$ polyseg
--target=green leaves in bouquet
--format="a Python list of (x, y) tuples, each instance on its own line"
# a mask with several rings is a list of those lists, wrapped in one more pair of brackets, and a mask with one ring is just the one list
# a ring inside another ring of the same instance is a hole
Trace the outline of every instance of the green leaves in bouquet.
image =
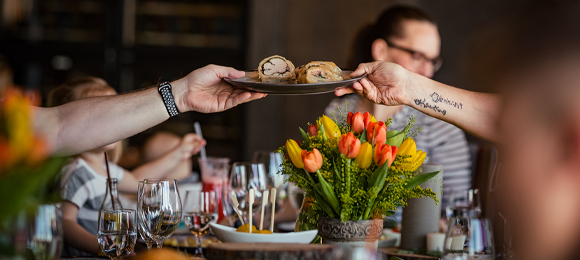
[(408, 189), (412, 189), (417, 186), (427, 181), (437, 175), (440, 171), (438, 171), (436, 172), (427, 173), (423, 174), (419, 174), (409, 180), (404, 186), (404, 188)]
[(0, 204), (0, 231), (11, 229), (10, 224), (21, 212), (32, 213), (38, 205), (57, 202), (59, 198), (54, 189), (56, 182), (56, 176), (63, 165), (65, 158), (52, 158), (45, 162), (45, 164), (37, 167), (23, 166), (18, 166), (0, 175), (0, 198), (4, 198)]

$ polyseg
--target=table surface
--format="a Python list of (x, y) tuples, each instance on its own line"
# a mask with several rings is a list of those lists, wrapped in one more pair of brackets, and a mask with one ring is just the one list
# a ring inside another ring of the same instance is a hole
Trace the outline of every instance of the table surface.
[(395, 256), (401, 258), (405, 260), (413, 260), (417, 259), (418, 260), (433, 259), (435, 260), (440, 258), (430, 256), (415, 254), (403, 254), (395, 253), (400, 249), (396, 247), (390, 247), (388, 248), (379, 248), (378, 250), (382, 252), (387, 255), (387, 257)]

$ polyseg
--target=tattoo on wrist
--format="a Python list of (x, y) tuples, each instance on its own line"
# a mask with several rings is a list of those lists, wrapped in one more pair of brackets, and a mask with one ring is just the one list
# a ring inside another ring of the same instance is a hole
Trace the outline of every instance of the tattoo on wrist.
[(430, 96), (432, 99), (434, 103), (440, 103), (438, 102), (444, 103), (448, 105), (452, 106), (461, 110), (462, 108), (462, 103), (460, 103), (447, 99), (449, 98), (444, 98), (439, 94), (437, 92), (433, 92)]
[(439, 108), (437, 105), (432, 105), (427, 102), (425, 98), (423, 99), (415, 99), (414, 101), (417, 106), (433, 110), (433, 111), (446, 115), (446, 110), (444, 109)]

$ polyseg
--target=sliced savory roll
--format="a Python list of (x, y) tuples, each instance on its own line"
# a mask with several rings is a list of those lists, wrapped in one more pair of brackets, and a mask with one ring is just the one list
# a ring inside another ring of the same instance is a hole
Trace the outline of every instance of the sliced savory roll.
[(340, 68), (336, 64), (332, 62), (320, 61), (313, 61), (297, 69), (294, 74), (295, 79), (299, 83), (314, 83), (321, 82), (338, 81), (342, 80), (342, 72)]
[(283, 57), (278, 55), (274, 55), (264, 59), (260, 63), (258, 68), (259, 78), (264, 82), (277, 82), (288, 81), (293, 76), (294, 66), (292, 62)]

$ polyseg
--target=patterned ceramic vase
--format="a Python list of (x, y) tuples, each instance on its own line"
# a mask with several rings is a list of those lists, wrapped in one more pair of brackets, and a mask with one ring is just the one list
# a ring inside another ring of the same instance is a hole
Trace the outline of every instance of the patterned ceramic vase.
[(378, 240), (382, 233), (383, 229), (383, 219), (377, 219), (354, 221), (347, 221), (343, 223), (340, 219), (330, 219), (321, 216), (318, 220), (318, 233), (322, 238), (323, 244), (332, 244), (354, 248), (363, 247), (377, 249), (378, 244)]

